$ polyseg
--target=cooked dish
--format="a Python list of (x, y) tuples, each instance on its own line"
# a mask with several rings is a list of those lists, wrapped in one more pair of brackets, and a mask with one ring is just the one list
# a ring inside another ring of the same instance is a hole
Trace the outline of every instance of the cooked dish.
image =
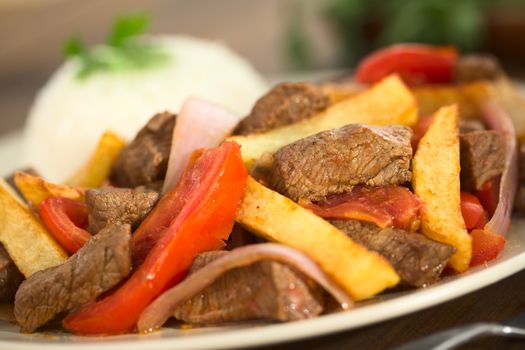
[(220, 104), (242, 117), (249, 112), (254, 101), (268, 88), (262, 76), (242, 57), (219, 42), (182, 35), (157, 35), (145, 36), (146, 17), (136, 15), (119, 17), (105, 42), (112, 45), (96, 45), (90, 48), (76, 37), (66, 42), (64, 50), (67, 55), (67, 59), (40, 90), (30, 110), (24, 136), (24, 162), (38, 168), (41, 175), (54, 182), (62, 182), (88, 158), (101, 133), (108, 129), (127, 139), (132, 139), (140, 128), (156, 113), (166, 109), (178, 112), (185, 99), (195, 96)]
[(155, 331), (171, 317), (194, 326), (259, 319), (287, 322), (315, 317), (328, 312), (352, 308), (357, 303), (399, 285), (421, 289), (439, 280), (443, 274), (460, 273), (495, 259), (504, 248), (517, 189), (517, 208), (524, 208), (518, 165), (518, 141), (524, 133), (523, 101), (495, 60), (482, 56), (460, 56), (455, 49), (410, 44), (385, 48), (364, 59), (354, 76), (333, 81), (278, 84), (259, 99), (244, 120), (218, 105), (194, 97), (185, 101), (177, 114), (159, 110), (129, 143), (110, 130), (103, 134), (90, 160), (64, 183), (53, 183), (34, 173), (19, 171), (11, 178), (14, 188), (2, 181), (0, 200), (3, 216), (0, 235), (3, 278), (0, 287), (4, 301), (14, 301), (14, 314), (22, 332), (34, 332), (58, 317), (64, 329), (78, 335), (106, 335)]

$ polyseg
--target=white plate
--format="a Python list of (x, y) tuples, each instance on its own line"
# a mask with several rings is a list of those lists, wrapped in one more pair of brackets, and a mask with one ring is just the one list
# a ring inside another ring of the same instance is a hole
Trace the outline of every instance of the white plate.
[[(428, 288), (399, 293), (391, 293), (362, 304), (353, 310), (319, 317), (311, 320), (280, 324), (252, 324), (240, 326), (190, 329), (192, 330), (166, 329), (147, 336), (130, 335), (99, 338), (76, 337), (66, 333), (56, 332), (39, 333), (31, 335), (20, 334), (17, 327), (7, 322), (0, 322), (0, 348), (21, 350), (30, 349), (70, 349), (74, 350), (92, 348), (99, 350), (206, 349), (227, 349), (268, 344), (307, 338), (356, 328), (404, 315), (453, 299), (496, 282), (525, 268), (525, 220), (516, 218), (508, 235), (506, 248), (499, 258), (488, 265), (472, 269), (464, 274), (443, 280), (439, 283)], [(5, 174), (19, 166), (20, 134), (14, 134), (0, 140), (0, 174)]]

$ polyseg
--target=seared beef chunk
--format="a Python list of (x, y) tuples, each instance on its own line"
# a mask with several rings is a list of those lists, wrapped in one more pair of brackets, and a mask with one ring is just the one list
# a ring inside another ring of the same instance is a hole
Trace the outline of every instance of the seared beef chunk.
[(274, 162), (274, 158), (273, 154), (269, 152), (264, 152), (259, 158), (252, 166), (250, 170), (250, 176), (252, 177), (260, 183), (268, 187), (271, 181), (273, 162)]
[(115, 286), (131, 272), (131, 238), (129, 225), (110, 225), (92, 238), (76, 253), (63, 264), (35, 273), (22, 283), (15, 296), (15, 317), (23, 332), (33, 332), (59, 314), (84, 304), (95, 300), (99, 295)]
[(228, 239), (226, 242), (225, 250), (231, 250), (243, 246), (256, 243), (259, 240), (264, 240), (261, 238), (256, 237), (241, 226), (239, 224), (235, 223)]
[(19, 286), (24, 279), (23, 275), (20, 272), (7, 252), (2, 244), (0, 244), (0, 303), (11, 303), (14, 299), (15, 294)]
[(515, 199), (515, 210), (521, 214), (525, 214), (525, 186), (523, 183), (519, 183)]
[(136, 229), (147, 215), (153, 209), (159, 198), (158, 192), (141, 187), (135, 189), (112, 188), (90, 189), (86, 191), (86, 200), (89, 216), (89, 226), (88, 230), (93, 234), (97, 233), (107, 225), (115, 223), (131, 225), (132, 232)]
[(402, 126), (384, 126), (348, 125), (341, 128), (322, 132), (287, 145), (276, 152), (272, 170), (272, 186), (278, 191), (294, 200), (304, 199), (313, 201), (322, 199), (328, 195), (350, 191), (354, 185), (363, 184), (370, 186), (378, 186), (392, 184), (402, 184), (411, 180), (411, 173), (409, 169), (412, 154), (411, 140), (412, 132), (410, 128)]
[(519, 181), (518, 188), (515, 200), (515, 206), (517, 210), (523, 214), (525, 214), (525, 141), (521, 140), (519, 144), (518, 154), (519, 170)]
[[(268, 319), (284, 321), (300, 320), (317, 316), (322, 312), (321, 291), (317, 286), (310, 286), (308, 281), (296, 271), (281, 263), (269, 261), (264, 261), (229, 271), (202, 292), (178, 307), (174, 313), (175, 318), (189, 323), (204, 324), (213, 324), (222, 322), (261, 319)], [(201, 268), (210, 262), (228, 253), (224, 251), (217, 251), (201, 254), (195, 259), (190, 270), (190, 273)]]
[(484, 131), (474, 131), (460, 135), (461, 163), (461, 188), (465, 191), (472, 191), (479, 190), (485, 182), (501, 174), (504, 168), (505, 156), (504, 146), (501, 137), (496, 131), (490, 130)]
[(462, 55), (459, 59), (456, 65), (454, 74), (456, 82), (469, 82), (477, 80), (494, 80), (501, 76), (503, 72), (496, 58), (492, 56), (488, 55), (472, 54), (474, 55)]
[(474, 131), (481, 131), (486, 130), (486, 128), (484, 124), (479, 120), (475, 119), (460, 119), (459, 124), (460, 135), (461, 134), (462, 134)]
[(372, 224), (353, 220), (330, 220), (331, 223), (349, 236), (356, 242), (364, 246), (369, 249), (378, 253), (390, 261), (396, 271), (400, 276), (403, 283), (418, 287), (430, 284), (437, 280), (455, 250), (452, 246), (434, 241), (427, 238), (420, 234), (399, 229), (391, 228), (382, 229)]
[(242, 120), (236, 128), (234, 134), (243, 135), (253, 133), (260, 133), (281, 126), (287, 125), (310, 117), (329, 106), (329, 97), (325, 94), (316, 86), (306, 83), (283, 83), (276, 86), (258, 100), (254, 106), (250, 114)]
[(110, 175), (110, 179), (112, 183), (119, 187), (135, 188), (143, 185), (155, 189), (160, 188), (163, 180), (166, 174), (172, 138), (173, 129), (175, 124), (175, 115), (165, 112), (156, 115), (141, 129), (134, 140), (125, 147), (117, 159)]

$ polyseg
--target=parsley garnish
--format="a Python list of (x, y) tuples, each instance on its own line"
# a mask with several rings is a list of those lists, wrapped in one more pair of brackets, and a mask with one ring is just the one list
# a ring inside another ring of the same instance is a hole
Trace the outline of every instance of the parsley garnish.
[(159, 47), (142, 39), (141, 35), (145, 33), (149, 23), (147, 16), (143, 14), (137, 14), (133, 15), (121, 16), (116, 19), (111, 31), (108, 36), (105, 45), (100, 45), (89, 49), (78, 35), (70, 38), (64, 43), (63, 52), (66, 58), (77, 58), (80, 63), (77, 77), (81, 79), (87, 77), (95, 72), (125, 70), (146, 68), (159, 65), (167, 61), (170, 56)]

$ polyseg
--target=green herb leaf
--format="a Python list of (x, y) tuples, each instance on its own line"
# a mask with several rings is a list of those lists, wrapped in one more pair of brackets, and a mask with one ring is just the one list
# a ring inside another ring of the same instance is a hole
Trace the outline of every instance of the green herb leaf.
[(84, 44), (78, 36), (74, 36), (66, 40), (66, 41), (63, 46), (63, 54), (68, 58), (81, 55), (86, 53), (86, 48)]
[(88, 49), (79, 37), (72, 37), (66, 41), (63, 47), (63, 52), (66, 58), (70, 59), (74, 58), (78, 60), (79, 66), (77, 73), (77, 78), (84, 79), (95, 73), (103, 71), (111, 71), (134, 70), (158, 66), (168, 61), (170, 56), (160, 47), (140, 38), (140, 35), (144, 33), (149, 24), (148, 17), (144, 14), (138, 14), (134, 15), (122, 16), (117, 18), (109, 35), (106, 41), (106, 45), (99, 45)]
[(119, 47), (123, 46), (128, 39), (132, 38), (144, 33), (149, 25), (149, 20), (145, 14), (141, 13), (141, 14), (122, 16), (118, 17), (116, 20), (109, 38), (107, 43), (111, 46), (115, 47)]

